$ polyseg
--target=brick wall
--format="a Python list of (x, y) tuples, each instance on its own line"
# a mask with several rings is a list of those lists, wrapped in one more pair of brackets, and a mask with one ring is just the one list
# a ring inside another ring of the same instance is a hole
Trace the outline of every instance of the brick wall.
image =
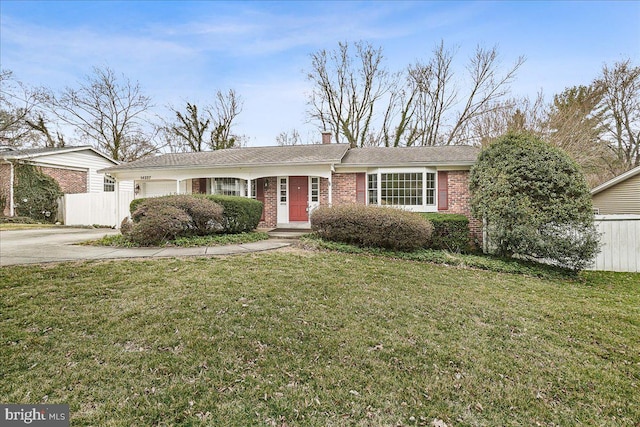
[(9, 207), (10, 185), (10, 179), (11, 165), (7, 164), (0, 164), (0, 201), (5, 201), (4, 209), (2, 213), (5, 217), (9, 215)]
[(448, 171), (448, 209), (440, 211), (442, 213), (450, 213), (463, 214), (469, 218), (469, 227), (474, 239), (480, 244), (482, 241), (482, 221), (471, 216), (471, 197), (469, 187), (469, 171)]
[(272, 228), (277, 226), (277, 194), (278, 182), (277, 177), (265, 177), (266, 186), (264, 190), (264, 221), (261, 221), (258, 226), (262, 228)]
[(62, 192), (66, 194), (85, 193), (87, 192), (87, 171), (80, 171), (64, 169), (60, 168), (40, 167), (40, 170), (45, 174), (57, 181), (61, 188)]
[(332, 194), (332, 203), (335, 205), (356, 203), (356, 173), (332, 173), (332, 185), (333, 189)]

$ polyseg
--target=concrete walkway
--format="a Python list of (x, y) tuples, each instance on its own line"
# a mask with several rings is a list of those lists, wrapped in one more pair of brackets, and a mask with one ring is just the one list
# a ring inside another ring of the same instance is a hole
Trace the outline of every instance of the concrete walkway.
[(184, 248), (175, 247), (161, 248), (125, 248), (77, 245), (77, 243), (97, 239), (109, 234), (119, 234), (118, 230), (104, 229), (90, 229), (66, 227), (23, 230), (6, 230), (0, 231), (0, 266), (69, 261), (105, 259), (118, 259), (164, 257), (202, 256), (228, 255), (271, 250), (289, 246), (291, 242), (272, 239), (249, 243), (220, 246)]

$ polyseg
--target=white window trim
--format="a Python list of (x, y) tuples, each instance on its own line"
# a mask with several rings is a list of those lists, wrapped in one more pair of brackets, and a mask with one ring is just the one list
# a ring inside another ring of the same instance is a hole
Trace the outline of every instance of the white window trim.
[[(438, 178), (437, 170), (434, 168), (379, 168), (367, 171), (366, 176), (367, 174), (366, 182), (367, 186), (366, 190), (367, 200), (367, 204), (370, 204), (369, 198), (368, 175), (377, 174), (377, 206), (381, 206), (392, 207), (415, 212), (437, 212), (437, 200)], [(381, 204), (381, 187), (382, 183), (381, 174), (390, 174), (392, 173), (420, 173), (422, 176), (422, 199), (423, 203), (420, 205), (385, 205)], [(431, 173), (434, 174), (434, 204), (426, 204), (427, 198), (427, 173)]]

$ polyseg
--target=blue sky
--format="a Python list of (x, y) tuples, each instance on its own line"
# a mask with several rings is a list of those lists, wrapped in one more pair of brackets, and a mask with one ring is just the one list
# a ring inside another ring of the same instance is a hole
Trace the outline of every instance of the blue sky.
[(334, 49), (339, 41), (366, 41), (383, 48), (387, 68), (395, 72), (419, 60), (426, 61), (440, 40), (457, 49), (456, 72), (462, 75), (466, 58), (479, 45), (490, 47), (497, 45), (505, 68), (522, 55), (527, 59), (511, 89), (514, 96), (534, 96), (541, 89), (548, 98), (569, 86), (589, 83), (598, 74), (604, 63), (611, 64), (624, 58), (640, 63), (640, 1), (566, 1), (468, 1), (406, 2), (368, 1), (249, 2), (179, 1), (25, 1), (3, 0), (0, 4), (0, 66), (14, 72), (15, 77), (28, 84), (56, 89), (75, 85), (96, 66), (107, 66), (141, 84), (145, 93), (153, 98), (156, 114), (168, 116), (167, 105), (183, 106), (186, 101), (202, 105), (210, 102), (216, 90), (235, 89), (244, 100), (244, 109), (239, 118), (237, 132), (249, 136), (249, 145), (274, 145), (277, 133), (297, 128), (305, 139), (317, 133), (306, 121), (306, 95), (310, 88), (304, 74), (310, 63), (310, 54), (321, 49)]

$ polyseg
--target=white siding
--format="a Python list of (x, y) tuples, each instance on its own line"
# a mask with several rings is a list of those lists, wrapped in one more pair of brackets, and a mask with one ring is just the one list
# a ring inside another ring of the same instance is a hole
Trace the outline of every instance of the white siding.
[[(103, 192), (104, 186), (104, 174), (98, 174), (97, 170), (113, 166), (115, 163), (103, 157), (88, 149), (86, 150), (61, 153), (53, 153), (49, 155), (44, 155), (38, 156), (36, 160), (39, 164), (57, 166), (84, 170), (88, 172), (87, 192)], [(120, 184), (122, 190), (133, 191), (133, 183), (130, 181), (125, 181)]]

